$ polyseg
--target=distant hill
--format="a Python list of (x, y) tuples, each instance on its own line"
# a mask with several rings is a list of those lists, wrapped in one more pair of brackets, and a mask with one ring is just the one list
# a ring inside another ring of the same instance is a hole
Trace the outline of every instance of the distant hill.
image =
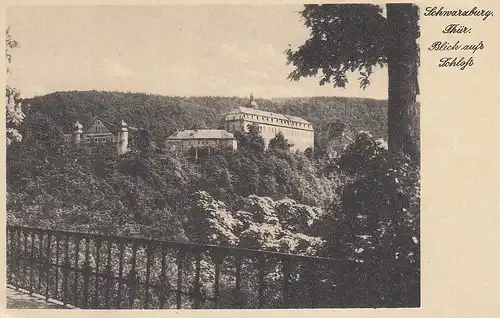
[[(72, 124), (77, 120), (85, 124), (91, 120), (93, 116), (99, 116), (105, 120), (113, 122), (123, 119), (131, 125), (140, 128), (148, 129), (152, 134), (157, 142), (161, 142), (176, 130), (187, 129), (220, 128), (222, 124), (222, 115), (227, 112), (237, 107), (246, 105), (248, 99), (237, 97), (221, 97), (215, 96), (193, 97), (164, 96), (151, 94), (96, 91), (69, 91), (53, 93), (24, 100), (31, 105), (27, 111), (27, 117), (33, 112), (41, 112), (52, 118), (61, 128), (65, 132), (70, 132)], [(302, 97), (300, 98), (256, 99), (260, 109), (303, 117), (314, 125), (318, 140), (325, 140), (327, 124), (336, 121), (344, 122), (347, 126), (347, 130), (351, 135), (361, 130), (370, 131), (374, 136), (386, 139), (387, 131), (387, 101), (370, 99), (338, 97)]]

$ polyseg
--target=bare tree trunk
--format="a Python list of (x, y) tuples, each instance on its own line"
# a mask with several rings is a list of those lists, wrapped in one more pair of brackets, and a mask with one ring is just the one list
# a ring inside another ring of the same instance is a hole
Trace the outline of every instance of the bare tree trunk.
[(389, 81), (388, 86), (388, 141), (389, 151), (396, 153), (403, 153), (419, 163), (419, 132), (418, 105), (415, 98), (419, 94), (418, 79), (419, 51), (416, 40), (419, 36), (418, 17), (418, 7), (411, 4), (387, 4), (387, 25), (389, 34), (390, 48), (387, 57)]

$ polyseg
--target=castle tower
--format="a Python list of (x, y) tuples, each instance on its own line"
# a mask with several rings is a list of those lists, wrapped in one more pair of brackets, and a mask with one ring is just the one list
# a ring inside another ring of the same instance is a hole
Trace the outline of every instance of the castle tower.
[(120, 130), (118, 134), (117, 143), (117, 150), (119, 155), (125, 154), (128, 150), (128, 126), (126, 122), (122, 120)]
[(74, 127), (73, 136), (72, 140), (75, 147), (79, 147), (79, 146), (81, 142), (81, 136), (83, 132), (82, 127), (83, 129), (83, 125), (80, 124), (78, 120), (73, 126)]
[(258, 109), (258, 106), (255, 100), (254, 101), (254, 97), (253, 94), (250, 94), (249, 107), (254, 109)]

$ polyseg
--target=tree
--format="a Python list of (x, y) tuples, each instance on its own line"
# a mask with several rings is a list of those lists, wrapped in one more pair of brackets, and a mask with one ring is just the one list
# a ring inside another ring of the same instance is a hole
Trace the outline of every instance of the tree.
[(36, 111), (34, 112), (30, 112), (20, 128), (21, 133), (25, 136), (23, 141), (24, 147), (33, 151), (37, 151), (42, 158), (45, 158), (50, 155), (53, 155), (66, 143), (63, 137), (63, 133), (60, 128), (51, 118), (44, 114)]
[(329, 123), (328, 123), (326, 128), (329, 139), (338, 139), (342, 137), (347, 127), (346, 123), (336, 120)]
[(384, 17), (382, 8), (376, 5), (363, 4), (347, 5), (306, 5), (301, 14), (307, 27), (311, 29), (311, 37), (296, 50), (288, 49), (286, 52), (289, 63), (297, 68), (289, 74), (289, 79), (298, 80), (303, 77), (316, 76), (321, 69), (320, 86), (331, 82), (334, 87), (345, 87), (348, 81), (346, 74), (350, 72), (359, 72), (360, 87), (365, 88), (369, 84), (374, 68), (387, 66), (389, 79), (388, 92), (388, 141), (390, 153), (405, 153), (414, 160), (419, 162), (418, 107), (416, 97), (419, 93), (417, 77), (419, 62), (419, 50), (416, 40), (420, 37), (418, 7), (412, 4), (386, 4), (386, 17)]
[(269, 149), (274, 149), (289, 150), (293, 145), (289, 143), (287, 139), (286, 140), (284, 136), (280, 131), (274, 138), (269, 141)]
[(388, 152), (385, 144), (366, 133), (360, 133), (339, 160), (339, 167), (346, 176), (347, 182), (338, 201), (331, 208), (340, 213), (335, 213), (334, 225), (331, 230), (335, 238), (329, 251), (365, 262), (365, 274), (354, 277), (357, 283), (352, 286), (363, 286), (363, 291), (354, 292), (372, 306), (387, 306), (391, 307), (418, 306), (420, 301), (420, 234), (420, 181), (418, 165), (406, 157)]
[(192, 241), (199, 243), (223, 245), (235, 245), (239, 243), (239, 239), (233, 233), (234, 229), (237, 225), (237, 221), (227, 209), (223, 202), (216, 200), (205, 191), (198, 191), (192, 195), (192, 207), (188, 216), (188, 222), (186, 225), (186, 231)]
[(306, 150), (305, 148), (304, 154), (308, 159), (312, 159), (314, 154), (313, 148), (309, 147)]
[[(18, 90), (7, 85), (6, 88), (6, 127), (7, 145), (9, 145), (13, 142), (22, 140), (22, 135), (18, 132), (17, 128), (22, 122), (24, 118), (24, 115), (20, 101), (20, 93)], [(6, 56), (7, 64), (6, 71), (8, 75), (11, 72), (8, 66), (11, 62), (12, 57), (11, 50), (15, 48), (19, 47), (18, 42), (13, 39), (10, 34), (10, 27), (6, 31)]]
[(149, 130), (145, 129), (140, 129), (137, 134), (136, 141), (136, 145), (137, 149), (141, 155), (148, 156), (152, 155), (153, 149), (153, 143), (151, 134)]
[(248, 132), (243, 133), (239, 132), (235, 132), (235, 137), (238, 141), (239, 149), (246, 150), (255, 153), (263, 153), (265, 149), (265, 142), (260, 132), (258, 125), (252, 124), (248, 126)]

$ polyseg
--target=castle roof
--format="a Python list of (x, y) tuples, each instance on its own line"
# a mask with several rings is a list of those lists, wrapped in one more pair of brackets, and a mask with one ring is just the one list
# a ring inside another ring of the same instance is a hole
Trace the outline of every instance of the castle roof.
[(85, 130), (84, 133), (88, 133), (88, 130), (98, 121), (100, 121), (109, 131), (110, 132), (116, 136), (119, 131), (119, 127), (117, 124), (106, 121), (96, 116), (85, 126)]
[[(125, 124), (126, 127), (127, 125), (123, 120), (120, 122), (115, 123), (104, 120), (101, 118), (97, 116), (95, 116), (88, 122), (82, 125), (78, 120), (77, 123), (81, 125), (83, 129), (83, 133), (85, 134), (92, 133), (88, 130), (98, 121), (111, 133), (116, 136), (119, 133), (121, 125)], [(137, 128), (128, 126), (129, 127), (127, 127), (129, 132), (134, 132), (138, 130)], [(75, 123), (73, 126), (77, 125)]]
[(167, 140), (193, 139), (233, 139), (234, 135), (224, 130), (208, 130), (204, 129), (202, 130), (186, 130), (180, 131), (173, 135), (167, 138)]
[(307, 124), (311, 124), (308, 121), (300, 117), (295, 116), (287, 115), (265, 111), (253, 108), (243, 107), (239, 107), (227, 113), (226, 115), (233, 114), (241, 114), (239, 113), (261, 116), (269, 117), (278, 119), (292, 121)]

